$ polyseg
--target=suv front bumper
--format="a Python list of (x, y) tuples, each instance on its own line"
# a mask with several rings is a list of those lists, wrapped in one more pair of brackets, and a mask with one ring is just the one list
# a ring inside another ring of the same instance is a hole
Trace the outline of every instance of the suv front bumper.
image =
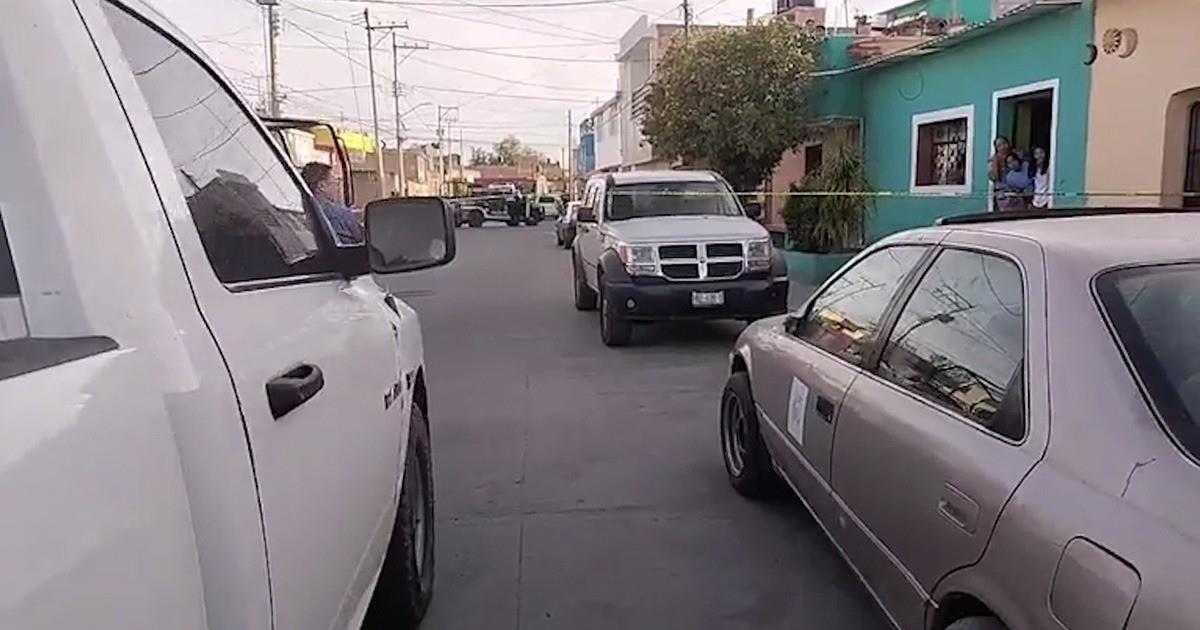
[[(606, 282), (608, 297), (620, 318), (638, 321), (728, 319), (754, 319), (787, 313), (789, 283), (786, 276), (777, 278), (745, 278), (732, 280), (701, 282), (674, 282), (653, 278), (621, 283)], [(692, 305), (693, 292), (723, 292), (724, 305), (699, 307)]]

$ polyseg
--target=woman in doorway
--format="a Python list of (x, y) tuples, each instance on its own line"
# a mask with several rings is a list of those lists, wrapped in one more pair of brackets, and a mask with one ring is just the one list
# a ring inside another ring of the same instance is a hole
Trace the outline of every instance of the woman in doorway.
[[(992, 183), (996, 192), (1000, 193), (1004, 187), (1004, 182), (1007, 172), (1007, 161), (1012, 152), (1011, 144), (1005, 136), (997, 136), (993, 142), (993, 153), (988, 162), (988, 178)], [(993, 211), (1001, 210), (1001, 199), (997, 195)]]
[(1030, 163), (1030, 177), (1032, 178), (1034, 195), (1032, 199), (1032, 206), (1037, 209), (1049, 209), (1053, 197), (1050, 193), (1049, 158), (1047, 151), (1041, 147), (1034, 147), (1033, 152), (1033, 158)]
[(1016, 153), (1009, 152), (1006, 160), (1005, 173), (1002, 183), (997, 186), (998, 195), (997, 202), (999, 211), (1017, 211), (1027, 209), (1029, 194), (1033, 192), (1033, 182), (1029, 174), (1030, 169), (1020, 158)]

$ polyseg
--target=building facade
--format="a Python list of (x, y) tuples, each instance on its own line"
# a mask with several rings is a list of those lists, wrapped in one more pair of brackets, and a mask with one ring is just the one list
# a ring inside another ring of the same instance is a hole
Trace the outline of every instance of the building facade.
[(1095, 59), (1091, 66), (1092, 90), (1089, 113), (1090, 130), (1087, 151), (1087, 181), (1095, 194), (1088, 196), (1091, 205), (1131, 205), (1200, 206), (1200, 198), (1182, 193), (1200, 193), (1200, 65), (1195, 56), (1197, 31), (1200, 26), (1200, 5), (1194, 0), (1098, 0), (1093, 38)]

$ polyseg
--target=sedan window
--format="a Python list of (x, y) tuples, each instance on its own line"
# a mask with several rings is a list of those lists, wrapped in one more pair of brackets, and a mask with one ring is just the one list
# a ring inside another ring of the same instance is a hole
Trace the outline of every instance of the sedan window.
[(1096, 282), (1098, 294), (1119, 339), (1125, 348), (1154, 408), (1175, 437), (1193, 457), (1200, 457), (1200, 352), (1200, 343), (1193, 332), (1200, 317), (1200, 264), (1188, 264), (1151, 266), (1113, 271), (1100, 276)]
[(861, 364), (864, 353), (876, 333), (888, 305), (896, 291), (927, 249), (925, 246), (892, 246), (873, 252), (847, 270), (814, 299), (810, 310), (798, 335), (823, 349), (857, 365)]
[(944, 250), (919, 282), (891, 332), (877, 369), (881, 376), (938, 405), (947, 407), (989, 430), (1016, 441), (1023, 437), (1025, 428), (1023, 407), (1024, 309), (1022, 277), (1018, 266), (1005, 258), (969, 251)]

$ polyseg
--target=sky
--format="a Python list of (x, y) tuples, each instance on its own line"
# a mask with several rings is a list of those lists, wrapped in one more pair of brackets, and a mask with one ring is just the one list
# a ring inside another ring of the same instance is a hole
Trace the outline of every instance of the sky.
[[(398, 77), (402, 86), (401, 109), (406, 146), (434, 140), (439, 107), (459, 107), (451, 132), (456, 143), (461, 133), (467, 155), (473, 147), (487, 147), (510, 133), (557, 161), (566, 145), (568, 110), (575, 124), (615, 93), (617, 39), (643, 14), (653, 21), (678, 22), (681, 18), (677, 0), (278, 0), (282, 29), (278, 42), (279, 81), (284, 97), (282, 113), (319, 118), (370, 132), (372, 120), (364, 10), (369, 10), (372, 25), (407, 23), (408, 29), (394, 29), (398, 44), (428, 47), (398, 52)], [(147, 0), (203, 47), (252, 104), (258, 104), (266, 91), (263, 13), (253, 0)], [(386, 31), (374, 32), (376, 88), (381, 136), (392, 145), (396, 128), (391, 81), (393, 67), (391, 37)], [(759, 16), (769, 13), (775, 0), (692, 0), (696, 24), (742, 24), (750, 8)], [(849, 13), (873, 13), (897, 4), (901, 0), (848, 0)], [(832, 25), (845, 23), (843, 0), (818, 0), (818, 4), (829, 2), (828, 20)], [(495, 7), (514, 4), (533, 5), (524, 7)]]

